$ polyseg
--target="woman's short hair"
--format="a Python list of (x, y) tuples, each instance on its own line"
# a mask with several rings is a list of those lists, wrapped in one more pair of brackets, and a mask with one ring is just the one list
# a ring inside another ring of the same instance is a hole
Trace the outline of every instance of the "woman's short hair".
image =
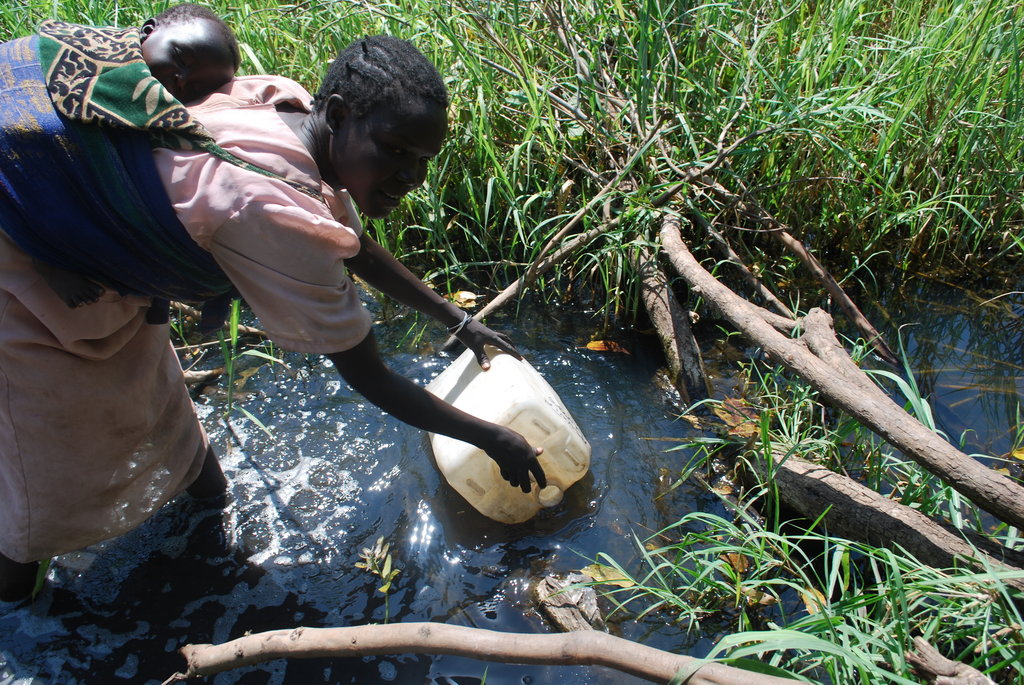
[(313, 109), (318, 112), (330, 96), (336, 94), (342, 96), (355, 116), (361, 116), (376, 106), (383, 105), (402, 108), (411, 103), (426, 99), (446, 109), (449, 102), (448, 92), (437, 69), (412, 43), (392, 36), (378, 35), (351, 42), (337, 57), (330, 66), (314, 101)]

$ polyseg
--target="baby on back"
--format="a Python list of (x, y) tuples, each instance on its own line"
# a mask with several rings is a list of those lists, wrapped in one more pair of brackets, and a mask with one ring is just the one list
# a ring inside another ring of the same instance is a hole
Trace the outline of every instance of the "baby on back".
[[(186, 103), (201, 99), (233, 79), (240, 64), (240, 50), (235, 35), (222, 19), (206, 7), (190, 3), (182, 3), (171, 7), (145, 22), (140, 29), (143, 58), (155, 78), (180, 102)], [(34, 260), (35, 267), (47, 283), (70, 308), (95, 302), (105, 289), (102, 285), (82, 275), (59, 268), (38, 260)]]

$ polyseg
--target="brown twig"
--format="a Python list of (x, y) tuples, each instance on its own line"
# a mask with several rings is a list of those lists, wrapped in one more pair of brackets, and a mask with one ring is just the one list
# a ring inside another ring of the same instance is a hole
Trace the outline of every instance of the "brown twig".
[(252, 634), (218, 645), (187, 645), (180, 650), (187, 660), (186, 678), (210, 675), (231, 669), (280, 658), (348, 657), (387, 654), (447, 654), (503, 663), (566, 665), (597, 665), (612, 668), (650, 681), (667, 683), (681, 672), (690, 674), (683, 681), (690, 685), (787, 685), (797, 681), (757, 673), (667, 652), (593, 630), (556, 634), (533, 634), (511, 633), (432, 622), (418, 622), (331, 628), (297, 628)]

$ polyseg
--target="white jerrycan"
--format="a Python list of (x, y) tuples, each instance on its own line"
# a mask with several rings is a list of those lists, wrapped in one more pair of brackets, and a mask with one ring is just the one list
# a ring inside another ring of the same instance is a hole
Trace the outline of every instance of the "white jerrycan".
[(430, 433), (429, 437), (437, 465), (450, 484), (481, 513), (494, 520), (510, 524), (523, 522), (534, 516), (540, 508), (558, 505), (565, 490), (584, 476), (590, 465), (591, 447), (556, 393), (540, 374), (526, 361), (488, 347), (491, 363), (489, 371), (481, 370), (472, 351), (468, 349), (426, 386), (428, 391), (463, 411), (481, 419), (507, 427), (519, 433), (534, 447), (544, 447), (538, 459), (546, 475), (547, 485), (542, 491), (534, 481), (529, 494), (501, 479), (498, 464), (476, 446), (443, 435)]

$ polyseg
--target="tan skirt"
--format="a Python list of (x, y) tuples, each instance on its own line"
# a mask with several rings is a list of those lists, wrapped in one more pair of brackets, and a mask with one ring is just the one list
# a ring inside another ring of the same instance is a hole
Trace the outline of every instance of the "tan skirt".
[(147, 299), (107, 293), (98, 303), (70, 310), (32, 268), (31, 261), (0, 230), (0, 552), (15, 561), (28, 562), (79, 549), (131, 530), (186, 487), (197, 477), (209, 443), (183, 382), (180, 364), (170, 344), (167, 325), (146, 324)]

